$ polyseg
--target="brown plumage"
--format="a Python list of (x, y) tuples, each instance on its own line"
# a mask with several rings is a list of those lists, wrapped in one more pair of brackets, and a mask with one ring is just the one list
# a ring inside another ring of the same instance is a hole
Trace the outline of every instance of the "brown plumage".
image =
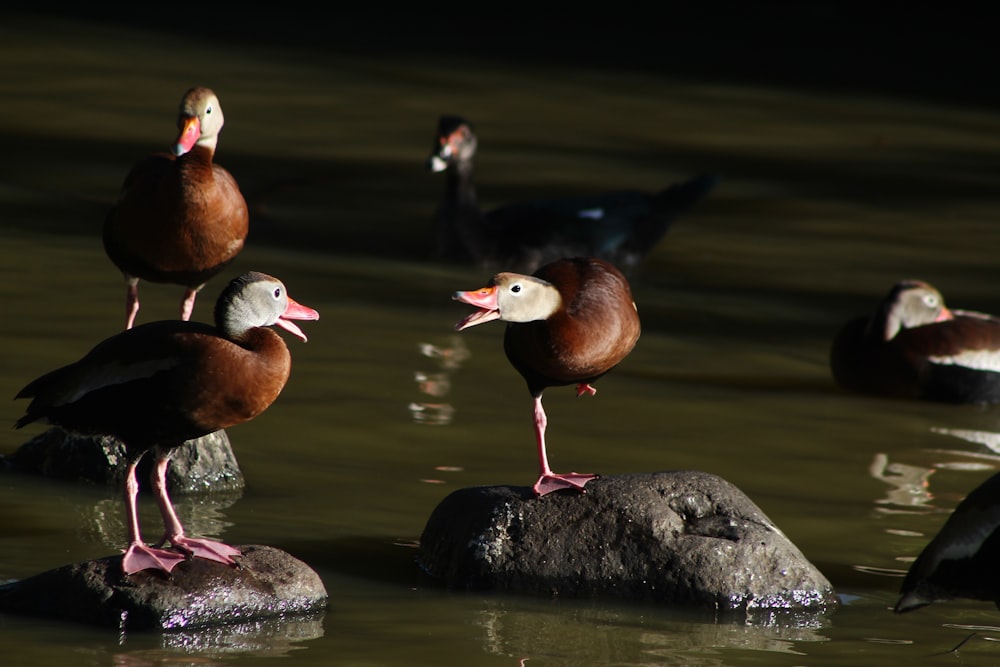
[[(184, 442), (250, 420), (265, 410), (276, 399), (289, 377), (291, 359), (283, 339), (268, 327), (275, 324), (305, 340), (305, 336), (290, 319), (318, 319), (318, 312), (290, 300), (280, 280), (252, 271), (232, 281), (216, 303), (216, 325), (172, 320), (143, 324), (104, 340), (78, 361), (40, 376), (19, 392), (17, 398), (32, 398), (25, 415), (16, 422), (17, 429), (35, 421), (45, 421), (75, 432), (116, 436), (124, 443), (130, 460), (126, 476), (126, 498), (130, 542), (122, 563), (126, 574), (152, 567), (168, 571), (191, 554), (230, 564), (239, 551), (220, 543), (186, 537), (167, 494), (165, 475), (171, 451)], [(166, 530), (160, 544), (170, 542), (178, 551), (151, 548), (142, 543), (136, 511), (137, 482), (134, 471), (143, 453), (154, 448), (157, 454), (152, 481)]]
[(940, 292), (928, 283), (916, 280), (905, 280), (895, 284), (873, 314), (852, 319), (838, 332), (831, 346), (830, 361), (832, 375), (838, 384), (848, 390), (876, 395), (906, 397), (957, 403), (1000, 403), (1000, 318), (978, 312), (948, 309)]
[(171, 154), (157, 153), (136, 164), (125, 178), (119, 199), (105, 219), (103, 238), (106, 254), (124, 274), (127, 285), (126, 308), (126, 329), (132, 327), (139, 308), (138, 280), (177, 284), (187, 287), (181, 305), (181, 320), (189, 320), (198, 290), (237, 256), (243, 247), (248, 231), (248, 208), (235, 180), (228, 171), (214, 163), (214, 155), (224, 120), (219, 100), (209, 88), (195, 87), (186, 92), (181, 102), (178, 118), (179, 133)]
[(640, 323), (628, 282), (619, 270), (606, 261), (595, 258), (559, 259), (543, 267), (531, 276), (507, 272), (496, 274), (487, 287), (467, 292), (456, 292), (453, 298), (481, 309), (456, 324), (458, 330), (493, 320), (508, 321), (504, 337), (504, 348), (509, 361), (524, 378), (534, 401), (535, 432), (541, 473), (533, 488), (538, 496), (563, 488), (581, 488), (597, 475), (576, 473), (554, 474), (548, 464), (544, 437), (547, 420), (542, 404), (542, 394), (547, 387), (576, 384), (578, 395), (596, 393), (592, 384), (622, 361), (632, 350), (640, 334)]

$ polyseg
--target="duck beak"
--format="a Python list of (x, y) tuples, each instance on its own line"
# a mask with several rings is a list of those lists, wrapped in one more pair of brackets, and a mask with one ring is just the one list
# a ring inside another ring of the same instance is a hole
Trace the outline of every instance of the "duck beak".
[(191, 150), (201, 135), (200, 126), (200, 119), (196, 116), (183, 116), (178, 120), (179, 130), (179, 134), (172, 151), (177, 156), (183, 155)]
[(941, 312), (940, 312), (934, 322), (939, 322), (948, 321), (954, 319), (954, 315), (950, 309), (946, 308), (942, 308)]
[(460, 331), (472, 326), (499, 319), (500, 315), (498, 303), (498, 292), (496, 286), (490, 286), (471, 291), (458, 291), (453, 294), (452, 299), (475, 306), (480, 309), (463, 319), (455, 325), (455, 330)]
[(275, 324), (298, 337), (303, 341), (307, 341), (307, 337), (295, 323), (289, 321), (293, 319), (298, 320), (319, 320), (319, 315), (318, 311), (298, 303), (288, 297), (288, 304), (285, 311), (279, 318)]

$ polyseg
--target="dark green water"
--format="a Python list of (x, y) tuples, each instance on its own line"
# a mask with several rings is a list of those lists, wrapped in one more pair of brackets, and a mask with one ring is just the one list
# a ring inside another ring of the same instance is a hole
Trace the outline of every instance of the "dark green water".
[[(825, 362), (828, 343), (843, 320), (867, 309), (900, 277), (919, 277), (937, 284), (953, 306), (1000, 312), (997, 279), (1000, 119), (985, 110), (882, 96), (811, 93), (776, 87), (710, 83), (590, 67), (502, 65), (490, 60), (344, 56), (309, 48), (223, 43), (87, 24), (9, 19), (0, 26), (0, 133), (6, 152), (0, 171), (0, 395), (13, 396), (29, 379), (77, 357), (121, 326), (125, 288), (100, 247), (99, 225), (130, 163), (172, 140), (174, 106), (189, 85), (209, 85), (219, 93), (228, 120), (216, 159), (234, 173), (254, 207), (249, 245), (227, 276), (252, 268), (282, 277), (294, 298), (321, 311), (322, 320), (305, 324), (309, 343), (288, 339), (295, 365), (287, 389), (266, 414), (229, 432), (249, 487), (237, 500), (183, 499), (177, 503), (192, 532), (286, 549), (321, 572), (332, 599), (321, 619), (228, 632), (130, 636), (70, 625), (0, 615), (3, 665), (256, 665), (280, 657), (283, 665), (621, 665), (955, 664), (947, 651), (975, 632), (959, 653), (961, 665), (999, 662), (1000, 615), (991, 604), (946, 602), (900, 618), (891, 613), (903, 572), (962, 497), (998, 468), (998, 456), (964, 432), (998, 431), (997, 411), (845, 396), (833, 387)], [(450, 327), (467, 312), (449, 293), (480, 286), (487, 276), (471, 268), (436, 266), (421, 254), (443, 182), (422, 169), (437, 116), (458, 111), (476, 121), (481, 139), (477, 178), (484, 203), (625, 187), (653, 189), (706, 169), (726, 175), (718, 191), (675, 227), (632, 285), (645, 328), (636, 351), (585, 400), (555, 389), (546, 395), (553, 466), (610, 473), (700, 468), (741, 487), (830, 579), (845, 604), (825, 617), (733, 625), (667, 608), (445, 592), (426, 585), (413, 566), (414, 545), (433, 507), (452, 489), (480, 484), (530, 484), (536, 472), (529, 397), (500, 350), (502, 327), (488, 325), (454, 336)], [(125, 537), (118, 492), (5, 475), (0, 478), (0, 581), (115, 552)], [(180, 289), (144, 284), (139, 321), (174, 317)], [(421, 353), (424, 345), (466, 348), (470, 356), (454, 370)], [(0, 430), (0, 452), (8, 453), (42, 429)], [(207, 320), (221, 280), (205, 288), (194, 317)], [(0, 423), (13, 423), (24, 404), (0, 401)], [(422, 390), (427, 375), (438, 382), (439, 396)]]

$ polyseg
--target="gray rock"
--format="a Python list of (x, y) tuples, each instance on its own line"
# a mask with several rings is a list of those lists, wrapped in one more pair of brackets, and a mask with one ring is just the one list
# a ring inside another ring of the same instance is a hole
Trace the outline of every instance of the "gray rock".
[(238, 547), (243, 553), (237, 568), (198, 558), (179, 564), (170, 575), (147, 570), (126, 577), (121, 570), (121, 556), (113, 556), (60, 567), (25, 579), (0, 586), (0, 610), (10, 613), (61, 619), (114, 627), (121, 631), (174, 630), (233, 624), (246, 624), (265, 619), (313, 614), (325, 611), (328, 599), (327, 592), (318, 574), (301, 561), (274, 547), (251, 545)]
[[(41, 475), (64, 480), (122, 487), (128, 462), (123, 443), (112, 436), (95, 436), (75, 434), (58, 427), (53, 427), (26, 442), (11, 455), (0, 457), (0, 469)], [(168, 489), (173, 496), (189, 493), (243, 491), (245, 481), (225, 431), (221, 430), (200, 438), (188, 441), (174, 451), (167, 472)], [(145, 488), (153, 457), (147, 454), (139, 466), (140, 485)]]
[(587, 483), (586, 493), (558, 492), (537, 499), (529, 487), (498, 486), (461, 489), (447, 496), (432, 513), (421, 536), (418, 562), (427, 573), (455, 589), (489, 589), (565, 597), (616, 598), (632, 601), (661, 602), (720, 612), (768, 609), (821, 610), (838, 604), (829, 582), (743, 492), (719, 477), (702, 472), (676, 471), (603, 477)]

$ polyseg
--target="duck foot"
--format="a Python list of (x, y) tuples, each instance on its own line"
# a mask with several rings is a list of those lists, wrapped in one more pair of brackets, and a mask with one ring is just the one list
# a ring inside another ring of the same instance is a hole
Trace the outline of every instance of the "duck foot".
[(195, 557), (198, 557), (228, 565), (237, 565), (233, 557), (242, 555), (238, 549), (221, 542), (198, 538), (190, 538), (183, 535), (169, 538), (170, 544), (176, 548)]
[(158, 548), (150, 547), (140, 543), (132, 543), (124, 554), (122, 563), (123, 571), (127, 576), (146, 569), (156, 569), (169, 573), (181, 562), (188, 558), (185, 554)]
[(533, 487), (534, 492), (540, 497), (561, 489), (574, 489), (585, 493), (584, 485), (589, 481), (600, 476), (593, 474), (585, 474), (572, 472), (564, 474), (550, 473), (543, 473), (536, 482)]

